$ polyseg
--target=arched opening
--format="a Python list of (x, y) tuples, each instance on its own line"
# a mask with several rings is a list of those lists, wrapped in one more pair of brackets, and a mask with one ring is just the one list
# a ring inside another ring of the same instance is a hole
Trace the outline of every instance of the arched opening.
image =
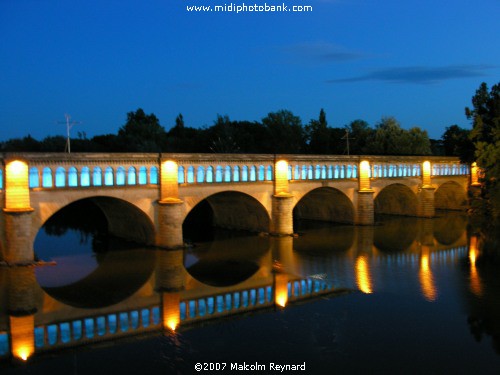
[(466, 193), (462, 187), (456, 182), (451, 181), (443, 184), (435, 191), (434, 198), (435, 209), (450, 210), (466, 210), (468, 206), (467, 198)]
[(256, 236), (254, 232), (269, 232), (270, 221), (269, 216), (262, 204), (252, 197), (240, 192), (229, 191), (211, 195), (196, 205), (189, 213), (183, 223), (183, 234), (186, 242), (195, 243), (195, 246), (186, 250), (184, 263), (188, 272), (198, 281), (211, 286), (225, 286), (234, 285), (244, 281), (256, 273), (260, 267), (260, 261), (269, 249), (269, 237)]
[(301, 226), (300, 222), (303, 220), (310, 220), (341, 223), (354, 223), (354, 208), (350, 199), (342, 191), (329, 187), (314, 189), (308, 193), (298, 202), (293, 211), (294, 225), (294, 230), (298, 230)]
[[(45, 260), (54, 260), (56, 265), (48, 267), (37, 267), (36, 273), (39, 284), (52, 297), (69, 305), (81, 308), (96, 308), (108, 306), (117, 303), (130, 296), (143, 286), (152, 274), (154, 267), (155, 252), (128, 240), (145, 243), (154, 241), (154, 228), (146, 215), (129, 203), (115, 198), (95, 197), (80, 200), (72, 203), (53, 214), (44, 224), (36, 236), (34, 247), (36, 257)], [(133, 226), (138, 228), (135, 234), (131, 232)]]
[(374, 201), (374, 208), (375, 214), (403, 215), (404, 216), (416, 216), (417, 212), (417, 198), (410, 188), (402, 184), (391, 184), (380, 191), (377, 195)]
[(213, 240), (213, 228), (220, 228), (234, 230), (240, 230), (252, 232), (269, 232), (270, 222), (269, 216), (262, 204), (252, 197), (243, 193), (230, 191), (215, 194), (206, 198), (195, 206), (189, 213), (183, 223), (183, 233), (186, 240), (188, 241)]

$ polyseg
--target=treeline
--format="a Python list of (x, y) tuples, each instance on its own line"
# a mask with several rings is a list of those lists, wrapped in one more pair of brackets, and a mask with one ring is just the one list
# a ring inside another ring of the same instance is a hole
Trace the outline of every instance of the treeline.
[[(383, 118), (373, 127), (364, 120), (356, 120), (341, 128), (328, 126), (325, 111), (321, 110), (317, 119), (313, 119), (304, 125), (299, 117), (286, 109), (269, 113), (261, 122), (233, 121), (227, 116), (218, 116), (212, 126), (200, 128), (186, 126), (182, 114), (177, 117), (172, 127), (167, 132), (154, 114), (146, 114), (141, 108), (127, 114), (127, 122), (114, 134), (99, 135), (89, 138), (80, 131), (71, 142), (71, 152), (177, 152), (202, 153), (332, 154), (413, 155), (465, 155), (464, 150), (473, 150), (468, 136), (469, 131), (455, 125), (447, 128), (441, 140), (430, 140), (426, 131), (416, 127), (407, 130), (402, 128), (396, 119), (392, 117)], [(28, 136), (21, 138), (11, 139), (0, 143), (0, 151), (61, 152), (65, 150), (66, 138), (62, 136), (50, 136), (40, 141)]]

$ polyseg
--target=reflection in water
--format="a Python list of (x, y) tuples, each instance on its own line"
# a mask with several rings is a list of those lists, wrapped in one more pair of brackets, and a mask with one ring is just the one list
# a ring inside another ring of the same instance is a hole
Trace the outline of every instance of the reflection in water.
[(12, 352), (13, 356), (24, 361), (25, 361), (35, 352), (34, 327), (34, 315), (29, 315), (27, 316), (10, 316), (9, 318), (11, 337)]
[(436, 300), (437, 296), (437, 289), (434, 282), (432, 272), (430, 268), (429, 252), (424, 250), (421, 256), (420, 263), (419, 278), (421, 286), (422, 293), (425, 299), (431, 302)]
[[(195, 363), (213, 360), (226, 361), (305, 361), (315, 374), (324, 368), (314, 368), (317, 362), (343, 372), (391, 372), (379, 360), (381, 352), (393, 366), (426, 374), (430, 368), (440, 371), (439, 363), (460, 371), (468, 364), (466, 356), (457, 356), (455, 364), (439, 354), (443, 341), (451, 351), (460, 341), (468, 353), (479, 353), (491, 363), (500, 360), (488, 352), (489, 342), (482, 346), (470, 342), (463, 334), (464, 312), (456, 310), (457, 287), (464, 293), (471, 330), (476, 337), (500, 333), (498, 294), (500, 287), (498, 267), (490, 269), (481, 262), (480, 244), (472, 238), (468, 249), (462, 232), (456, 231), (446, 245), (436, 240), (434, 220), (416, 220), (411, 237), (407, 228), (409, 221), (389, 218), (379, 226), (371, 227), (322, 226), (305, 228), (299, 238), (283, 237), (232, 236), (184, 250), (166, 251), (153, 249), (110, 251), (95, 254), (96, 268), (78, 280), (67, 283), (63, 280), (57, 288), (66, 288), (66, 293), (54, 294), (52, 303), (47, 303), (49, 289), (36, 283), (33, 269), (0, 269), (0, 301), (10, 301), (0, 312), (0, 357), (25, 359), (47, 352), (57, 353), (64, 348), (103, 341), (117, 341), (105, 358), (121, 358), (96, 365), (102, 372), (127, 373), (140, 364), (139, 373), (191, 373)], [(91, 355), (87, 354), (74, 371), (80, 373), (92, 373), (86, 365)], [(431, 356), (428, 362), (409, 360), (408, 353), (422, 357)], [(128, 336), (138, 337), (125, 345), (118, 339)], [(27, 362), (36, 371), (41, 359)], [(366, 361), (357, 361), (360, 350), (365, 353)], [(393, 237), (401, 232), (402, 247)], [(339, 292), (357, 290), (364, 293), (343, 294)], [(452, 282), (464, 275), (463, 285)], [(474, 363), (474, 369), (481, 373), (481, 363)], [(429, 303), (437, 300), (439, 290), (440, 300), (452, 303)], [(444, 331), (428, 328), (440, 325)], [(423, 311), (433, 312), (421, 319)], [(59, 356), (54, 355), (56, 369)], [(120, 371), (109, 366), (122, 366)], [(460, 268), (468, 260), (467, 269)], [(102, 298), (103, 293), (114, 297)], [(101, 302), (84, 303), (95, 299)]]
[[(263, 258), (269, 250), (269, 238), (252, 236), (245, 233), (240, 233), (236, 236), (224, 230), (216, 230), (219, 241), (199, 243), (193, 248), (186, 249), (185, 256), (185, 265), (189, 274), (202, 283), (213, 286), (229, 286), (246, 280), (255, 274), (259, 269)], [(225, 234), (230, 235), (224, 239)]]
[(285, 307), (288, 301), (288, 285), (289, 279), (287, 275), (288, 274), (280, 273), (276, 273), (275, 276), (275, 302), (278, 306), (283, 307)]
[(163, 321), (163, 327), (175, 331), (178, 326), (180, 322), (180, 294), (177, 292), (173, 292), (169, 293), (167, 292), (162, 293)]
[(471, 292), (481, 298), (482, 292), (481, 280), (478, 273), (476, 265), (476, 261), (478, 256), (477, 237), (475, 236), (470, 237), (469, 250), (470, 276), (470, 286)]
[(366, 294), (370, 294), (374, 292), (373, 291), (372, 278), (370, 272), (370, 268), (367, 257), (364, 255), (360, 255), (356, 260), (356, 266), (355, 264), (356, 274), (356, 282), (359, 290)]

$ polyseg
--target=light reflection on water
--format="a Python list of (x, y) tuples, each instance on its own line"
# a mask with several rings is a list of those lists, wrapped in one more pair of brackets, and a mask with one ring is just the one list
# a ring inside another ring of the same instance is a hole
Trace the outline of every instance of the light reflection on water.
[[(440, 373), (445, 370), (455, 373), (494, 373), (500, 365), (497, 336), (500, 332), (500, 274), (498, 265), (487, 263), (481, 253), (481, 245), (475, 237), (467, 238), (463, 215), (445, 215), (438, 219), (382, 218), (378, 226), (364, 227), (303, 223), (299, 237), (222, 236), (214, 242), (198, 243), (192, 248), (177, 252), (122, 248), (96, 253), (88, 249), (65, 256), (70, 262), (36, 269), (33, 285), (14, 286), (17, 279), (27, 279), (13, 271), (0, 270), (4, 306), (0, 323), (0, 356), (10, 351), (6, 333), (16, 328), (7, 324), (8, 310), (36, 308), (34, 324), (35, 354), (26, 367), (5, 367), (6, 372), (16, 373), (39, 366), (65, 367), (69, 353), (64, 351), (48, 360), (41, 352), (62, 337), (67, 342), (51, 345), (55, 348), (70, 346), (72, 338), (85, 337), (91, 342), (142, 333), (131, 341), (118, 340), (113, 347), (95, 348), (89, 353), (72, 352), (76, 357), (78, 374), (100, 371), (166, 373), (191, 373), (196, 362), (306, 362), (312, 373), (374, 373)], [(82, 271), (65, 273), (66, 264), (93, 264)], [(120, 356), (119, 362), (102, 362), (108, 356)], [(38, 256), (44, 260), (43, 246), (40, 242)], [(99, 303), (88, 303), (98, 297)]]

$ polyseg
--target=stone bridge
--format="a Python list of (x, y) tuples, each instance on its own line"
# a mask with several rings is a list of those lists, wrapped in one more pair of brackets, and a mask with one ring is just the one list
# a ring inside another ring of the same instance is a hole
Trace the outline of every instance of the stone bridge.
[(109, 232), (114, 235), (141, 243), (174, 249), (183, 245), (183, 222), (204, 200), (211, 207), (215, 226), (281, 235), (293, 234), (293, 219), (309, 219), (367, 225), (374, 224), (374, 214), (379, 213), (433, 218), (436, 209), (464, 210), (467, 206), (467, 191), (469, 184), (477, 184), (477, 171), (453, 157), (269, 155), (231, 154), (124, 154), (4, 153), (0, 167), (0, 200), (2, 207), (0, 218), (0, 260), (9, 263), (25, 263), (34, 260), (33, 244), (38, 231), (53, 214), (76, 201), (90, 200), (101, 208), (108, 221)]

